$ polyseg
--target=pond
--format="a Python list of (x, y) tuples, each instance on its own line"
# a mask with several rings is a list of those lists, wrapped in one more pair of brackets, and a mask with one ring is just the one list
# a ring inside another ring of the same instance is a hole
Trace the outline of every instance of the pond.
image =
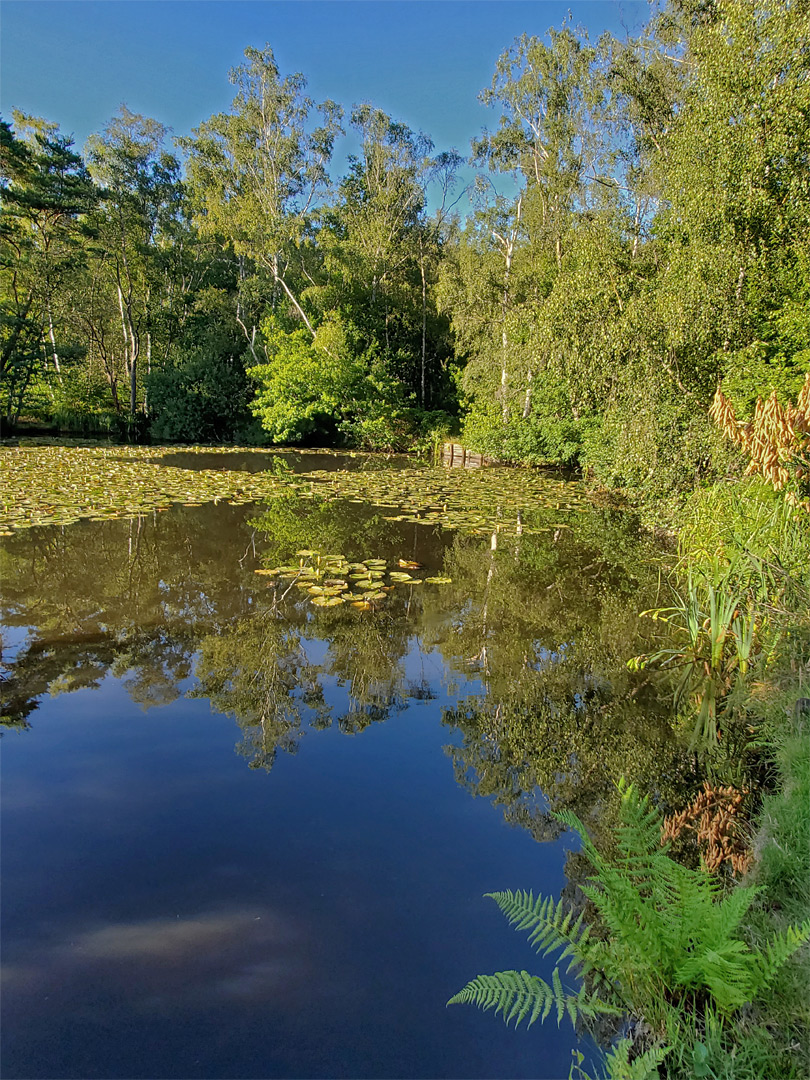
[(625, 662), (644, 648), (647, 621), (637, 615), (654, 602), (660, 554), (626, 513), (592, 503), (578, 485), (492, 468), (461, 476), (402, 462), (325, 461), (309, 454), (310, 472), (266, 454), (263, 471), (213, 452), (167, 466), (172, 452), (63, 448), (1, 449), (8, 485), (39, 476), (41, 492), (11, 492), (0, 554), (2, 576), (4, 1077), (556, 1077), (568, 1075), (573, 1045), (595, 1058), (594, 1045), (564, 1022), (515, 1031), (490, 1014), (444, 1003), (475, 974), (515, 967), (549, 978), (554, 959), (537, 957), (482, 894), (507, 887), (576, 898), (582, 874), (575, 843), (549, 812), (569, 805), (598, 832), (613, 823), (615, 780), (623, 774), (666, 790), (685, 766), (667, 724), (661, 691)]

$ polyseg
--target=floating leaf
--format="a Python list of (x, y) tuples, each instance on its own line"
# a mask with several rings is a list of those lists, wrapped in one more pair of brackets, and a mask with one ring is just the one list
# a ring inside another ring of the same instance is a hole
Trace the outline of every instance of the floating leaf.
[[(491, 468), (473, 471), (436, 468), (389, 468), (333, 472), (315, 468), (307, 474), (280, 477), (270, 470), (256, 472), (168, 467), (178, 455), (211, 454), (211, 449), (193, 447), (167, 448), (96, 445), (69, 445), (21, 440), (18, 445), (0, 447), (0, 532), (42, 524), (67, 524), (71, 519), (90, 518), (99, 520), (165, 510), (172, 504), (201, 505), (208, 502), (224, 502), (238, 506), (282, 496), (329, 500), (342, 497), (373, 505), (393, 508), (389, 518), (470, 531), (497, 530), (509, 534), (534, 532), (537, 527), (519, 519), (519, 511), (547, 507), (552, 520), (586, 509), (590, 501), (583, 485), (560, 480), (541, 471)], [(319, 556), (314, 548), (301, 548), (295, 559), (321, 559), (324, 565), (340, 565), (340, 572), (350, 569), (342, 555)], [(233, 447), (216, 450), (225, 460), (230, 453), (269, 455), (274, 450)], [(385, 570), (386, 560), (368, 561), (368, 568)], [(551, 528), (571, 528), (565, 519), (556, 521)], [(403, 569), (417, 569), (408, 565), (412, 560), (403, 559)], [(312, 464), (317, 466), (319, 457), (312, 453)]]

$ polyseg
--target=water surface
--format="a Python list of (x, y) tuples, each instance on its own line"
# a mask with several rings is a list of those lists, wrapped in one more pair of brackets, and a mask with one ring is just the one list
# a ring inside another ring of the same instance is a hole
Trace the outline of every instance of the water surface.
[[(518, 967), (549, 977), (553, 962), (535, 957), (482, 893), (508, 887), (576, 896), (578, 862), (548, 809), (568, 804), (598, 828), (609, 827), (615, 776), (677, 774), (678, 758), (653, 687), (625, 666), (644, 633), (637, 614), (653, 595), (656, 553), (629, 519), (607, 509), (569, 515), (525, 507), (525, 523), (556, 526), (532, 535), (466, 535), (384, 513), (363, 502), (301, 500), (291, 494), (262, 506), (202, 505), (134, 518), (33, 528), (2, 538), (3, 699), (3, 1076), (11, 1077), (557, 1077), (567, 1075), (576, 1035), (566, 1021), (516, 1032), (468, 1007), (445, 1008), (445, 1001), (475, 974)], [(409, 559), (453, 579), (449, 585), (396, 588), (382, 610), (320, 609), (254, 570), (288, 561), (302, 547), (363, 558)]]

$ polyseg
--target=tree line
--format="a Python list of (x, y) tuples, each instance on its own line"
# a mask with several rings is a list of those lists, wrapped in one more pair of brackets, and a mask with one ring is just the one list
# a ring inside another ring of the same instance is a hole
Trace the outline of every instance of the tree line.
[[(232, 72), (234, 102), (170, 145), (166, 127), (123, 106), (80, 155), (57, 125), (15, 111), (1, 129), (2, 412), (10, 429), (25, 417), (155, 439), (330, 444), (401, 449), (459, 428), (468, 446), (507, 461), (579, 464), (607, 483), (657, 493), (688, 485), (726, 465), (706, 410), (719, 384), (742, 418), (770, 391), (794, 400), (810, 364), (810, 7), (805, 0), (668, 0), (637, 37), (590, 39), (569, 23), (541, 38), (523, 36), (502, 54), (482, 98), (496, 122), (472, 142), (470, 161), (479, 169), (463, 221), (457, 212), (461, 158), (367, 103), (350, 109), (308, 98), (304, 76), (281, 74), (270, 48), (246, 50), (244, 63)], [(358, 147), (342, 177), (332, 175), (334, 141), (349, 127)]]

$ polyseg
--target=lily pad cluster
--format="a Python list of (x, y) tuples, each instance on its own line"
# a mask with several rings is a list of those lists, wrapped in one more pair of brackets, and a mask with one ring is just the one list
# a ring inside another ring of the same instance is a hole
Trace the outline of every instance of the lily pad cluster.
[(386, 516), (389, 521), (439, 525), (443, 528), (485, 533), (498, 529), (508, 534), (541, 532), (569, 526), (552, 517), (547, 525), (536, 526), (523, 518), (527, 511), (548, 510), (560, 516), (592, 508), (593, 501), (582, 482), (565, 480), (541, 472), (508, 468), (489, 468), (481, 470), (455, 470), (439, 467), (398, 469), (379, 473), (352, 471), (307, 473), (308, 489), (299, 490), (300, 495), (332, 499), (346, 499), (396, 511)]
[[(250, 503), (289, 491), (286, 481), (270, 471), (254, 474), (222, 470), (192, 470), (169, 468), (152, 460), (157, 452), (155, 447), (34, 445), (0, 447), (0, 533), (7, 535), (11, 530), (39, 525), (68, 524), (81, 519), (100, 520), (131, 516), (168, 509), (172, 504), (197, 505), (212, 502)], [(171, 447), (159, 450), (164, 456), (176, 453), (188, 453), (188, 448)]]
[[(223, 500), (235, 505), (261, 502), (284, 495), (310, 499), (343, 499), (390, 509), (389, 520), (420, 523), (473, 532), (534, 532), (566, 526), (558, 517), (586, 509), (592, 501), (582, 485), (537, 472), (513, 469), (453, 470), (440, 467), (382, 468), (378, 470), (317, 470), (285, 476), (271, 470), (252, 473), (229, 470), (170, 468), (164, 462), (174, 454), (188, 454), (190, 447), (138, 447), (37, 444), (0, 447), (0, 536), (25, 527), (134, 516), (169, 509), (173, 503), (194, 506)], [(537, 509), (550, 511), (549, 523), (540, 525), (521, 516)], [(211, 448), (193, 448), (200, 453), (212, 453)], [(214, 452), (241, 452), (241, 447)]]
[(411, 572), (423, 569), (419, 563), (400, 558), (391, 570), (386, 559), (370, 558), (363, 561), (351, 562), (341, 554), (324, 554), (312, 549), (302, 549), (296, 553), (298, 563), (269, 568), (259, 568), (254, 573), (275, 579), (288, 589), (294, 588), (305, 592), (313, 605), (319, 607), (336, 607), (348, 603), (357, 610), (369, 611), (380, 607), (397, 586), (420, 586), (424, 584), (448, 584), (453, 579), (443, 576), (414, 577)]

